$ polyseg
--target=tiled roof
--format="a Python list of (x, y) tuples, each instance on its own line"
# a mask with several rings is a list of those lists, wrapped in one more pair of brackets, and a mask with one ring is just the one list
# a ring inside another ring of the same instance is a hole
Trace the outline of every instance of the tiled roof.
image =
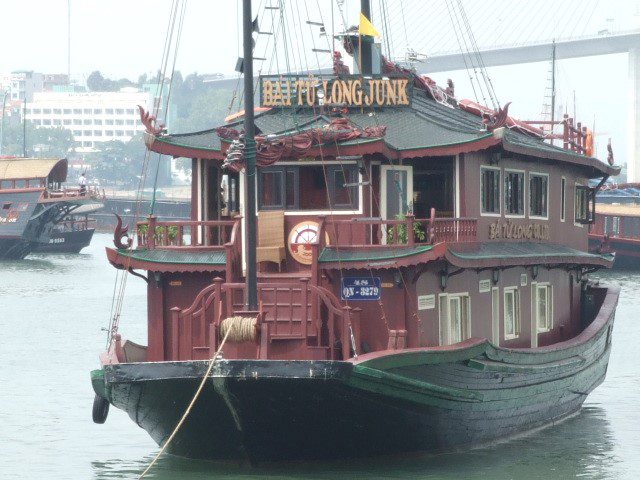
[(173, 250), (151, 249), (149, 250), (118, 250), (119, 255), (146, 262), (169, 264), (212, 265), (226, 265), (226, 252), (222, 250), (191, 252), (183, 250)]
[(611, 256), (593, 254), (572, 248), (562, 244), (527, 242), (479, 242), (475, 243), (453, 243), (449, 247), (445, 258), (455, 265), (466, 267), (482, 267), (484, 262), (489, 262), (493, 267), (527, 264), (590, 264), (606, 266), (610, 266), (613, 260)]
[(361, 249), (339, 249), (332, 247), (325, 247), (319, 256), (318, 261), (321, 263), (344, 262), (374, 262), (388, 260), (393, 260), (419, 254), (430, 250), (434, 247), (430, 245), (420, 245), (412, 247), (395, 247), (397, 248), (388, 247)]

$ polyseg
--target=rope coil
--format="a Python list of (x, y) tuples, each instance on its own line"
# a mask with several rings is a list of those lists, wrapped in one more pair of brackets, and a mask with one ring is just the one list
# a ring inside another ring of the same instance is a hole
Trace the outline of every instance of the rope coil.
[(223, 337), (228, 337), (228, 341), (236, 343), (246, 342), (248, 341), (253, 342), (257, 341), (257, 319), (254, 317), (249, 317), (237, 315), (224, 319), (220, 324), (220, 335)]

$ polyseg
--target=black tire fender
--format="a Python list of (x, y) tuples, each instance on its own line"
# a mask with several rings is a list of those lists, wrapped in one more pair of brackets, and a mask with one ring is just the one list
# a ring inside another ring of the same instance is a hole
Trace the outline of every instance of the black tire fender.
[(94, 423), (99, 424), (104, 424), (107, 418), (110, 404), (107, 400), (97, 394), (96, 394), (94, 398), (93, 406), (92, 411), (92, 418)]

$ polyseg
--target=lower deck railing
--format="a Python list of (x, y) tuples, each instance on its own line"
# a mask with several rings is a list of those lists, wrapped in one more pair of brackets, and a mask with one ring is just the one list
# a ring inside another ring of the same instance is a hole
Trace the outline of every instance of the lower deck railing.
[[(253, 345), (255, 358), (273, 358), (274, 343), (279, 341), (290, 342), (285, 350), (278, 350), (277, 356), (295, 352), (297, 357), (304, 357), (306, 352), (310, 358), (339, 359), (351, 358), (352, 345), (358, 345), (360, 309), (342, 306), (334, 295), (326, 289), (313, 284), (306, 278), (294, 283), (258, 283), (258, 294), (260, 309), (256, 316), (257, 341)], [(170, 338), (165, 344), (165, 360), (186, 360), (211, 358), (221, 342), (220, 325), (225, 318), (246, 314), (244, 304), (246, 284), (242, 283), (227, 283), (218, 278), (198, 294), (191, 306), (183, 310), (176, 307), (171, 310), (170, 327)]]

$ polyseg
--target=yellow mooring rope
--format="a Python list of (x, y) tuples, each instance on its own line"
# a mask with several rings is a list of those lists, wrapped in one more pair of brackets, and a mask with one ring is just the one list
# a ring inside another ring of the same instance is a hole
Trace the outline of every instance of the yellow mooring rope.
[(213, 357), (210, 359), (208, 367), (193, 398), (184, 413), (182, 417), (167, 440), (162, 447), (153, 460), (145, 470), (138, 478), (143, 479), (164, 452), (175, 436), (183, 424), (199, 396), (210, 374), (212, 369), (218, 358), (218, 356), (222, 349), (229, 335), (233, 329), (229, 327), (219, 347)]

